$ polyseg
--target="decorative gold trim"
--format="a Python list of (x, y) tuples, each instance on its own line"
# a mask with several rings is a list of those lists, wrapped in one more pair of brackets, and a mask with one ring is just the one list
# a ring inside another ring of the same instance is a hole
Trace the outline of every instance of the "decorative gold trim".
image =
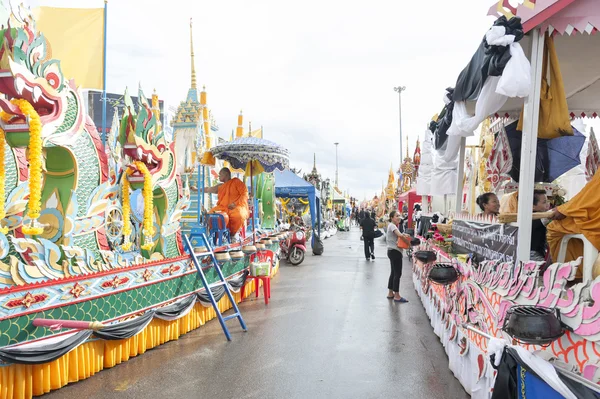
[(46, 170), (46, 175), (53, 176), (67, 176), (71, 174), (75, 175), (76, 173), (75, 168), (69, 169), (71, 170), (60, 172), (55, 172), (48, 170)]

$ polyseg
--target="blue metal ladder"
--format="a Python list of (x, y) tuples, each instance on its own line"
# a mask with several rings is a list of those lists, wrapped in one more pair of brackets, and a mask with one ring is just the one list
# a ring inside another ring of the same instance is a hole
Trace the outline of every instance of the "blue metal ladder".
[[(207, 237), (203, 228), (193, 228), (190, 236), (184, 235), (184, 242), (210, 299), (212, 305), (216, 313), (227, 340), (231, 342), (231, 336), (225, 322), (230, 319), (237, 318), (244, 332), (248, 330), (237, 305), (215, 256), (214, 250)], [(234, 309), (234, 313), (230, 315), (224, 316), (221, 314), (216, 301), (212, 293), (211, 288), (216, 286), (223, 286)], [(212, 284), (208, 284), (204, 271), (202, 269), (201, 264), (198, 258), (209, 254), (212, 259), (213, 265), (218, 275), (220, 281)], [(207, 252), (195, 254), (193, 245), (201, 245), (207, 248)]]

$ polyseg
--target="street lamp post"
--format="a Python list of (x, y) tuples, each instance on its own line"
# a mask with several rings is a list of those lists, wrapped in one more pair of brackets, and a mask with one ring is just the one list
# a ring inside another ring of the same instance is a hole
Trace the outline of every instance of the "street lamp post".
[(394, 87), (394, 91), (396, 91), (399, 95), (399, 122), (400, 142), (400, 165), (402, 165), (402, 160), (403, 162), (402, 156), (403, 152), (402, 141), (402, 119), (401, 98), (401, 93), (406, 90), (406, 86), (397, 86), (399, 87)]
[(338, 148), (339, 142), (335, 142), (334, 144), (336, 147), (336, 167), (335, 182), (335, 186), (337, 189), (338, 185)]

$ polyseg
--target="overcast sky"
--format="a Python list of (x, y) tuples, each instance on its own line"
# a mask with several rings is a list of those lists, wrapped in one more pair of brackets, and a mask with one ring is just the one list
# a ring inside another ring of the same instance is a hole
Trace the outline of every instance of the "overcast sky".
[[(161, 99), (174, 106), (184, 99), (190, 84), (189, 37), (189, 17), (194, 19), (194, 39), (198, 85), (206, 85), (209, 105), (220, 128), (219, 135), (228, 137), (237, 124), (237, 114), (243, 109), (246, 130), (249, 119), (254, 129), (263, 125), (266, 138), (285, 146), (290, 150), (292, 166), (307, 171), (312, 168), (313, 153), (316, 153), (318, 170), (324, 177), (335, 177), (335, 142), (339, 142), (339, 186), (360, 199), (379, 193), (392, 163), (396, 171), (400, 161), (399, 146), (398, 95), (392, 88), (400, 84), (408, 87), (402, 95), (402, 124), (404, 136), (408, 135), (411, 156), (417, 136), (421, 136), (432, 115), (440, 111), (444, 89), (454, 85), (459, 72), (467, 64), (494, 18), (486, 16), (492, 0), (363, 1), (307, 0), (298, 3), (287, 0), (218, 1), (152, 0), (108, 0), (107, 89), (121, 94), (127, 85), (135, 90), (140, 82), (148, 95), (155, 87)], [(64, 7), (103, 7), (102, 0), (34, 0), (25, 4)]]

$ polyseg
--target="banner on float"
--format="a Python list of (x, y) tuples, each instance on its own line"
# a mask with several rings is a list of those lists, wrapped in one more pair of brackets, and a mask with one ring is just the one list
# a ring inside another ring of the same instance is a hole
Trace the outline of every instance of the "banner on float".
[(486, 260), (498, 260), (502, 262), (514, 262), (516, 258), (517, 248), (517, 238), (518, 228), (514, 226), (502, 224), (490, 224), (458, 220), (454, 220), (452, 225), (453, 247), (453, 252), (457, 254), (473, 254), (474, 261), (479, 262)]

